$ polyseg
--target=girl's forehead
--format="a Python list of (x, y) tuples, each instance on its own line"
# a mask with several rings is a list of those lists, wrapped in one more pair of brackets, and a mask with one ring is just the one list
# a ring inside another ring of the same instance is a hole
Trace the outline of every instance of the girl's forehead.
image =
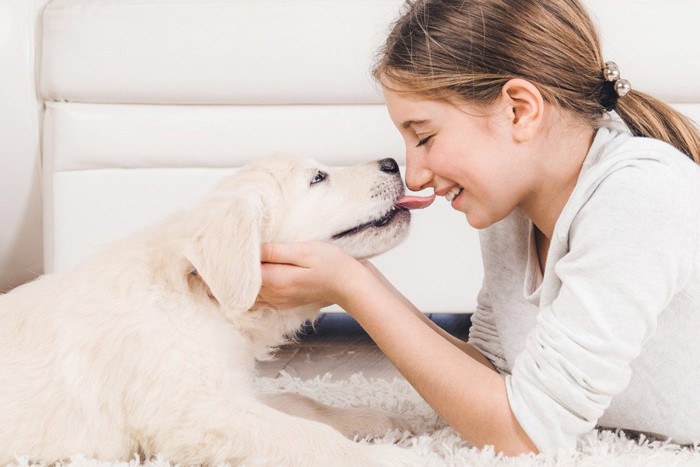
[(466, 111), (470, 114), (470, 106), (466, 104), (460, 104), (440, 99), (434, 99), (412, 95), (407, 95), (400, 93), (385, 94), (385, 101), (389, 112), (396, 124), (402, 128), (406, 129), (426, 124), (432, 122), (451, 118), (451, 116), (462, 113)]
[[(385, 101), (388, 108), (396, 112), (412, 114), (415, 113), (424, 113), (438, 111), (444, 104), (442, 102), (413, 94), (399, 93), (392, 91), (385, 91)], [(420, 119), (419, 115), (414, 118), (412, 119)]]

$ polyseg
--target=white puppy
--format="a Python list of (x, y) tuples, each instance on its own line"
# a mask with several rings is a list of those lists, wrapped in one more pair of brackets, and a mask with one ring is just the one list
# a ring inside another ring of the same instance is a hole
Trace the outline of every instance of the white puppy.
[(295, 395), (260, 397), (253, 388), (255, 358), (263, 358), (306, 320), (314, 320), (319, 310), (306, 308), (282, 312), (266, 309), (251, 311), (261, 284), (260, 251), (262, 241), (328, 240), (336, 243), (358, 259), (373, 256), (395, 246), (405, 237), (411, 213), (401, 207), (418, 207), (421, 203), (416, 197), (399, 200), (404, 191), (396, 163), (390, 159), (344, 168), (321, 167), (315, 162), (279, 157), (252, 164), (224, 182), (196, 209), (181, 213), (150, 229), (117, 243), (71, 272), (44, 276), (0, 297), (0, 464), (11, 462), (16, 454), (49, 463), (78, 453), (106, 460), (131, 459), (137, 452), (143, 459), (158, 454), (179, 464), (290, 465), (403, 465), (411, 463), (407, 451), (388, 445), (359, 445), (340, 435), (378, 435), (395, 426), (404, 427), (397, 419), (365, 409), (334, 409)]

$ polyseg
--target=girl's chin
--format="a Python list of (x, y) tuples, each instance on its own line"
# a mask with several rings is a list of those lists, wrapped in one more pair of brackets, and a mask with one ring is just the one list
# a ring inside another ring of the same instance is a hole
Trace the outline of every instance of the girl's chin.
[(476, 229), (483, 229), (488, 227), (492, 225), (497, 221), (487, 212), (481, 212), (472, 208), (473, 209), (467, 209), (463, 206), (459, 206), (455, 207), (453, 206), (456, 210), (462, 212), (465, 216), (467, 221), (470, 226)]
[(492, 225), (492, 222), (488, 222), (484, 219), (468, 214), (464, 214), (470, 226), (476, 229), (483, 229), (488, 227)]
[(464, 213), (470, 226), (476, 229), (482, 229), (487, 228), (504, 219), (511, 213), (509, 212), (479, 211), (473, 209), (467, 210), (469, 211), (459, 210)]

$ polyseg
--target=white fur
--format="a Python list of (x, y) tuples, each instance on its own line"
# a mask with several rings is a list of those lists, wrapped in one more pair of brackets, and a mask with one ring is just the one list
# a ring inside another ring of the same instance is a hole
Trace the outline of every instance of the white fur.
[[(347, 435), (378, 435), (395, 426), (406, 428), (398, 419), (366, 409), (347, 410), (333, 409), (296, 395), (268, 396), (265, 404), (252, 387), (256, 357), (264, 357), (307, 319), (315, 319), (319, 309), (300, 309), (291, 311), (251, 310), (260, 287), (260, 246), (263, 241), (329, 240), (338, 233), (385, 216), (404, 189), (398, 174), (383, 173), (376, 162), (345, 168), (320, 167), (316, 162), (279, 157), (248, 166), (219, 186), (198, 208), (185, 212), (109, 248), (71, 272), (44, 276), (0, 297), (0, 464), (10, 462), (16, 454), (49, 463), (78, 453), (106, 460), (129, 460), (136, 452), (145, 459), (159, 453), (173, 462), (188, 465), (227, 462), (237, 465), (409, 465), (412, 459), (403, 450), (387, 445), (368, 446), (354, 443), (320, 420), (331, 424)], [(368, 257), (382, 252), (404, 239), (409, 220), (408, 212), (400, 212), (390, 223), (334, 240), (355, 257)], [(329, 174), (321, 183), (309, 184), (319, 169)]]

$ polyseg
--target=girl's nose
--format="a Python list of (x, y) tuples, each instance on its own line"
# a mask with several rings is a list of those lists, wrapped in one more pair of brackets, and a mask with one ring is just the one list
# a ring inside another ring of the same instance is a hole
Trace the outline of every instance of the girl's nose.
[(428, 187), (432, 178), (432, 172), (420, 161), (418, 156), (414, 156), (407, 153), (406, 156), (406, 186), (412, 191), (419, 191)]

